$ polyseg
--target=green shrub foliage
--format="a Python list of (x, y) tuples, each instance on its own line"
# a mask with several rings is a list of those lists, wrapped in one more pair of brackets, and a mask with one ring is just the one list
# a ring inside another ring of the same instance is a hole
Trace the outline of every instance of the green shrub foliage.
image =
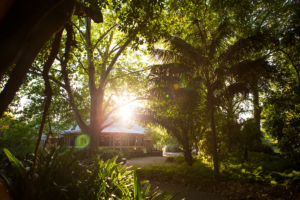
[[(221, 178), (224, 180), (236, 180), (242, 182), (259, 182), (272, 185), (280, 185), (286, 187), (299, 189), (300, 177), (300, 167), (291, 161), (279, 156), (273, 156), (263, 153), (249, 152), (249, 156), (246, 162), (243, 157), (243, 152), (231, 153), (227, 160), (221, 163)], [(206, 181), (213, 179), (213, 168), (212, 163), (200, 157), (194, 157), (194, 161), (192, 166), (188, 166), (186, 162), (183, 161), (183, 156), (177, 156), (173, 157), (167, 157), (166, 162), (176, 163), (176, 165), (152, 165), (144, 167), (137, 172), (144, 178), (154, 180), (166, 181), (179, 184), (188, 185), (199, 185)]]
[(32, 163), (32, 155), (29, 155), (21, 161), (15, 157), (6, 149), (4, 149), (7, 159), (3, 158), (0, 165), (1, 169), (0, 176), (1, 180), (13, 199), (23, 200), (30, 199), (120, 199), (127, 199), (125, 200), (137, 199), (141, 200), (146, 199), (153, 199), (160, 195), (160, 200), (170, 200), (174, 197), (164, 192), (155, 191), (149, 194), (150, 184), (146, 184), (143, 190), (134, 171), (126, 171), (126, 165), (116, 164), (117, 155), (107, 161), (103, 161), (98, 154), (83, 159), (83, 155), (90, 151), (80, 151), (73, 148), (66, 150), (62, 148), (53, 148), (49, 151), (46, 149), (39, 154), (38, 159), (37, 166), (34, 171), (32, 176), (30, 175)]

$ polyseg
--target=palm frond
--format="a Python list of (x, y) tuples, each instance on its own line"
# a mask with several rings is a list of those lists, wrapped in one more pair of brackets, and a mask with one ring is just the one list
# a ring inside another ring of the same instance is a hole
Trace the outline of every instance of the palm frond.
[(170, 50), (183, 57), (187, 58), (189, 64), (197, 64), (201, 63), (205, 61), (205, 59), (202, 55), (198, 53), (196, 48), (182, 39), (177, 37), (171, 37), (165, 41), (168, 43), (169, 47)]
[(266, 61), (264, 57), (256, 60), (245, 60), (241, 62), (239, 62), (230, 68), (229, 70), (232, 75), (234, 75), (235, 79), (241, 82), (250, 82), (255, 79), (256, 80), (261, 77), (265, 79), (271, 79), (276, 72), (276, 69), (270, 65), (268, 61)]
[[(205, 41), (207, 36), (205, 32), (205, 30), (204, 32), (202, 28), (201, 24), (202, 26), (202, 21), (201, 21), (197, 19), (195, 20), (194, 20), (188, 28), (192, 30), (190, 32), (187, 37), (188, 38), (189, 38), (193, 41), (199, 44), (203, 44)], [(196, 28), (193, 27), (196, 26)]]
[(222, 44), (224, 40), (225, 39), (233, 33), (233, 32), (230, 26), (231, 24), (226, 20), (218, 26), (217, 30), (212, 33), (212, 38), (213, 38), (211, 43), (209, 47), (209, 59), (211, 59), (213, 58), (215, 54), (217, 49), (223, 49), (222, 46)]
[(218, 79), (214, 81), (212, 85), (212, 89), (215, 90), (219, 90), (223, 88), (224, 86), (224, 82), (219, 79)]
[[(180, 78), (183, 78), (187, 81), (193, 78), (192, 74), (188, 73), (188, 72), (192, 70), (187, 66), (181, 63), (172, 63), (168, 64), (154, 65), (148, 67), (151, 69), (149, 76), (148, 74), (149, 82), (150, 82), (154, 84), (156, 86), (162, 86), (178, 84)], [(186, 76), (182, 77), (182, 75)]]
[(167, 63), (169, 64), (152, 65), (148, 67), (151, 69), (149, 76), (158, 76), (164, 72), (170, 76), (178, 76), (182, 73), (190, 70), (189, 66), (186, 65), (182, 63)]
[(242, 38), (226, 49), (226, 51), (222, 53), (219, 57), (219, 59), (226, 63), (233, 64), (238, 63), (241, 57), (246, 57), (247, 55), (251, 55), (251, 54), (260, 50), (265, 46), (267, 37), (265, 34), (261, 33), (257, 33), (256, 35), (250, 36), (246, 38)]
[(175, 61), (180, 60), (178, 55), (174, 52), (169, 50), (161, 49), (156, 49), (152, 48), (150, 54), (152, 59), (165, 63), (171, 63)]
[(226, 75), (226, 70), (225, 65), (224, 67), (223, 65), (215, 69), (214, 73), (217, 78), (220, 79)]
[(225, 95), (228, 95), (232, 97), (233, 96), (239, 94), (245, 95), (249, 94), (249, 89), (245, 84), (241, 83), (234, 83), (230, 85), (226, 88), (225, 93)]

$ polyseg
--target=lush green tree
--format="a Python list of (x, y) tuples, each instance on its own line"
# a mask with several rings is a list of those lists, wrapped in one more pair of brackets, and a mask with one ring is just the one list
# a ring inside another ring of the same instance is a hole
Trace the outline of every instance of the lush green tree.
[(299, 87), (296, 83), (293, 87), (290, 85), (285, 88), (281, 90), (273, 91), (265, 104), (265, 109), (264, 114), (266, 117), (264, 124), (265, 130), (278, 140), (278, 146), (283, 153), (284, 153), (290, 158), (299, 163), (300, 149), (299, 143), (300, 139), (300, 131), (299, 127), (300, 113), (299, 107), (300, 103), (299, 100), (300, 98)]
[[(195, 91), (191, 91), (192, 84), (191, 82), (186, 85), (179, 85), (178, 77), (172, 75), (175, 74), (159, 71), (164, 69), (166, 70), (170, 69), (161, 65), (155, 65), (152, 69), (150, 81), (153, 85), (153, 88), (149, 90), (149, 96), (152, 100), (148, 112), (143, 114), (147, 114), (144, 119), (140, 119), (147, 123), (151, 123), (162, 127), (166, 129), (168, 134), (176, 138), (178, 142), (183, 148), (185, 160), (191, 167), (193, 161), (191, 155), (193, 146), (199, 141), (199, 135), (207, 128), (208, 118), (207, 112), (204, 107), (200, 104), (201, 100), (201, 96), (199, 92)], [(168, 80), (167, 83), (161, 79)]]
[(36, 132), (37, 130), (36, 125), (34, 122), (30, 123), (25, 123), (18, 119), (14, 119), (11, 115), (5, 113), (0, 119), (0, 147), (1, 149), (6, 148), (10, 149), (10, 151), (14, 152), (16, 154), (25, 154), (29, 152), (33, 152), (34, 146), (37, 140), (36, 139)]
[(290, 158), (297, 162), (299, 158), (299, 108), (299, 71), (300, 67), (299, 58), (299, 41), (300, 29), (299, 22), (300, 18), (299, 11), (299, 1), (290, 1), (281, 8), (282, 12), (282, 16), (279, 21), (277, 29), (273, 30), (273, 33), (275, 38), (273, 48), (273, 63), (279, 66), (278, 72), (280, 79), (277, 79), (266, 98), (264, 106), (265, 110), (263, 114), (266, 119), (264, 123), (266, 131), (278, 140), (278, 146), (282, 152), (283, 152)]
[(165, 128), (158, 125), (159, 126), (154, 126), (154, 124), (148, 124), (147, 127), (144, 132), (145, 132), (145, 135), (151, 138), (162, 148), (166, 147), (168, 145), (174, 145), (178, 146), (179, 145), (175, 137), (167, 133), (169, 132), (165, 129)]

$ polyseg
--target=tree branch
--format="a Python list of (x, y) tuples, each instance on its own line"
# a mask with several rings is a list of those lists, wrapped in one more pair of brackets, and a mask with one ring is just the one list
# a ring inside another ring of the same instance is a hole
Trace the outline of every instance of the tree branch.
[(120, 119), (121, 118), (118, 118), (116, 119), (104, 126), (102, 126), (102, 130), (110, 126), (114, 123)]
[(117, 60), (121, 54), (134, 38), (136, 36), (133, 36), (129, 38), (116, 54), (110, 64), (106, 71), (105, 71), (103, 76), (102, 76), (100, 80), (100, 84), (98, 88), (98, 90), (102, 90), (102, 89), (105, 85), (105, 83), (106, 79), (113, 67)]
[(110, 95), (110, 96), (107, 101), (104, 107), (102, 112), (105, 113), (106, 110), (111, 99), (115, 94), (114, 94)]
[(128, 75), (141, 72), (149, 70), (150, 69), (144, 69), (146, 70), (141, 70), (133, 72), (128, 73), (123, 75), (117, 76), (107, 80), (106, 83), (107, 85), (107, 82), (120, 78)]
[(293, 61), (293, 60), (289, 54), (282, 49), (278, 47), (278, 50), (284, 53), (288, 58), (291, 62), (293, 67), (295, 70), (297, 74), (298, 83), (300, 83), (300, 76), (299, 71), (295, 65)]
[[(53, 77), (49, 76), (48, 78), (58, 85), (59, 86), (65, 89), (66, 89), (66, 86), (62, 83)], [(30, 71), (29, 72), (29, 73), (35, 75), (40, 76), (44, 76), (41, 74), (36, 72)]]
[(76, 56), (77, 59), (83, 69), (87, 74), (89, 77), (89, 72), (88, 71), (84, 66), (78, 57)]
[[(108, 54), (110, 55), (117, 50), (121, 48), (119, 45), (125, 40), (123, 39), (117, 43)], [(118, 48), (116, 48), (117, 46)], [(120, 47), (118, 47), (118, 46), (119, 46)]]
[(67, 33), (67, 37), (65, 51), (64, 58), (61, 63), (62, 71), (63, 78), (65, 83), (65, 88), (68, 94), (68, 99), (71, 106), (72, 107), (76, 123), (77, 123), (80, 128), (83, 132), (89, 132), (89, 127), (82, 118), (80, 114), (74, 98), (72, 90), (70, 86), (70, 81), (68, 77), (68, 73), (66, 67), (67, 69), (67, 65), (69, 58), (69, 54), (71, 46), (72, 40), (72, 26), (69, 24), (67, 24), (66, 27)]
[(83, 34), (83, 33), (80, 29), (75, 23), (71, 22), (74, 27), (78, 30), (82, 39), (82, 40), (86, 46), (86, 43), (83, 41), (85, 41), (84, 37), (85, 39), (85, 34)]
[(51, 104), (52, 94), (53, 94), (51, 86), (49, 79), (49, 74), (48, 74), (51, 67), (59, 50), (60, 42), (62, 35), (63, 30), (60, 30), (55, 36), (55, 37), (54, 41), (52, 45), (52, 49), (47, 61), (46, 62), (44, 66), (43, 73), (43, 77), (45, 84), (45, 91), (46, 97), (43, 114), (41, 123), (39, 131), (39, 134), (35, 150), (32, 167), (31, 170), (31, 180), (32, 178), (31, 187), (31, 194), (33, 198), (34, 196), (34, 176), (33, 178), (37, 157), (37, 152), (40, 145), (41, 139), (44, 129), (46, 118), (47, 115)]
[(101, 57), (102, 61), (104, 59), (104, 55), (103, 54), (97, 46), (96, 48), (98, 52)]
[(117, 26), (119, 25), (117, 24), (115, 24), (110, 28), (101, 36), (99, 38), (95, 44), (95, 46), (94, 44), (92, 48), (94, 49), (98, 44), (111, 30)]

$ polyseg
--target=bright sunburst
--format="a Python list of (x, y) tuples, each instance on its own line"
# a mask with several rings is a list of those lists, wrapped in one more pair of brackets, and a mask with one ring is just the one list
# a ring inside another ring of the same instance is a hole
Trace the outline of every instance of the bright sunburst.
[(125, 106), (123, 107), (119, 110), (119, 114), (123, 117), (121, 118), (130, 118), (130, 117), (132, 113), (132, 111), (130, 107), (129, 106)]

